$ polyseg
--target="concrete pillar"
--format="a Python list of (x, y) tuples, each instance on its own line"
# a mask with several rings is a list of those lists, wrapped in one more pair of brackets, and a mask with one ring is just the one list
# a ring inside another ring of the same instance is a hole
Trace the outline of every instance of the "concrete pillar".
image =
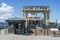
[(35, 36), (37, 36), (37, 29), (35, 29)]
[[(27, 14), (29, 13), (25, 13), (25, 20), (26, 20), (25, 24), (25, 28), (27, 29)], [(26, 34), (27, 34), (27, 30), (26, 29)]]
[[(49, 23), (49, 12), (45, 12), (47, 13), (44, 13), (44, 23), (47, 27), (48, 29)], [(49, 35), (48, 34), (48, 30), (47, 28), (45, 34)]]
[(48, 26), (49, 24), (49, 13), (47, 12), (48, 13), (44, 13), (44, 24)]
[(26, 23), (25, 21), (25, 26), (27, 29), (27, 14), (29, 13), (25, 13), (25, 17)]

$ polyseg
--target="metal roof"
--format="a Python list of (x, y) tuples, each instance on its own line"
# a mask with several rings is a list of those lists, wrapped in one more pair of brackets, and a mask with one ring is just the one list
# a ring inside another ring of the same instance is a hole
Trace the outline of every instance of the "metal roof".
[(12, 18), (6, 19), (9, 20), (25, 20), (19, 17), (14, 17)]
[(12, 22), (18, 22), (25, 21), (25, 20), (19, 17), (12, 17), (14, 18), (10, 18), (5, 21)]

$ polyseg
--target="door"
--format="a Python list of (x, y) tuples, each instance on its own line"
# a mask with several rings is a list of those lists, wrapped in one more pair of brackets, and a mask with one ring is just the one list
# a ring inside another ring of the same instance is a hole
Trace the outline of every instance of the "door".
[(15, 24), (15, 34), (21, 34), (22, 33), (22, 29), (21, 25), (17, 24)]

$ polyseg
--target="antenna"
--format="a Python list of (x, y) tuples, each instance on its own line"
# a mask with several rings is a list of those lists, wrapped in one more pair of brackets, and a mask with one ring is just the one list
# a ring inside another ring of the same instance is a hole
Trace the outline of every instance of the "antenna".
[(57, 20), (56, 18), (55, 26), (57, 29)]

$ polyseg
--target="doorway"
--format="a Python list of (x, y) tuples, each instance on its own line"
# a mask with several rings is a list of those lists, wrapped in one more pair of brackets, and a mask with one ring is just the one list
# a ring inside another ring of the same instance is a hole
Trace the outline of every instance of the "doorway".
[(25, 26), (24, 25), (26, 24), (20, 23), (15, 23), (14, 26), (14, 31), (15, 29), (14, 33), (17, 34), (24, 34), (25, 32)]

